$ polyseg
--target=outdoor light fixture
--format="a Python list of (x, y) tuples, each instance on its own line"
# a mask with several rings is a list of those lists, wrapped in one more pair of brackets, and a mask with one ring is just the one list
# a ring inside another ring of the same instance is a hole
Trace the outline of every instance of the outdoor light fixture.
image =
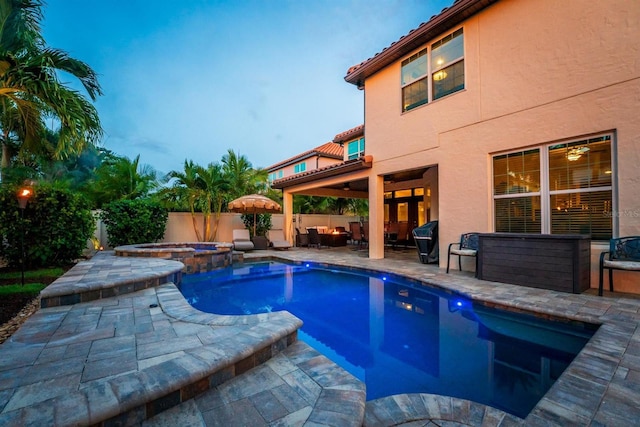
[(32, 191), (30, 188), (24, 187), (18, 191), (17, 197), (20, 209), (24, 210), (30, 197), (32, 196)]
[(349, 183), (345, 183), (343, 189), (345, 191), (350, 191), (350, 185)]
[(17, 197), (18, 203), (21, 213), (21, 255), (20, 259), (21, 273), (21, 285), (24, 286), (24, 266), (25, 260), (24, 237), (25, 233), (24, 220), (24, 212), (26, 208), (29, 198), (33, 195), (33, 191), (27, 187), (23, 187), (18, 190)]

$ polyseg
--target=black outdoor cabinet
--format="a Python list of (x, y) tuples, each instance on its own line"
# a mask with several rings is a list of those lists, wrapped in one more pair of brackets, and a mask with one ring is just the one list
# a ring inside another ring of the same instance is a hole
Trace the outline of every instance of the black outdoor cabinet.
[(478, 261), (478, 278), (480, 279), (573, 293), (580, 293), (590, 288), (590, 236), (570, 234), (558, 235), (514, 233), (480, 233), (479, 238)]

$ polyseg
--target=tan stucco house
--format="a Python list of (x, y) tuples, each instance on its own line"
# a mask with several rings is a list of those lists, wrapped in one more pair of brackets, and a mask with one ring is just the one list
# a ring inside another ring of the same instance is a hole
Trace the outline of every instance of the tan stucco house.
[(290, 177), (294, 175), (312, 172), (334, 164), (339, 163), (343, 160), (344, 154), (343, 146), (337, 145), (330, 141), (319, 146), (296, 155), (288, 159), (281, 161), (266, 168), (269, 174), (268, 177), (270, 183), (276, 180), (281, 180)]
[[(464, 232), (511, 232), (547, 234), (581, 233), (591, 235), (591, 287), (597, 286), (597, 259), (611, 237), (640, 235), (640, 3), (632, 0), (585, 1), (581, 0), (459, 0), (375, 55), (348, 70), (345, 80), (364, 92), (364, 135), (366, 146), (356, 159), (344, 161), (341, 173), (308, 175), (304, 180), (276, 179), (272, 186), (283, 189), (285, 221), (291, 221), (292, 194), (339, 195), (346, 183), (354, 190), (347, 196), (369, 198), (370, 258), (384, 258), (384, 223), (402, 215), (413, 225), (438, 219), (440, 254)], [(638, 274), (616, 273), (616, 290), (640, 292)], [(446, 263), (445, 255), (440, 257), (441, 266)]]

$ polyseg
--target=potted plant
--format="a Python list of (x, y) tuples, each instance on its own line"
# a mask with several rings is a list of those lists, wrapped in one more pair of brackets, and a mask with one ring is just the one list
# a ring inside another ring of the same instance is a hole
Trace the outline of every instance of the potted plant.
[(241, 217), (246, 228), (250, 230), (251, 239), (254, 244), (254, 249), (259, 250), (264, 250), (268, 249), (268, 240), (266, 236), (268, 232), (272, 227), (271, 214), (267, 213), (262, 214), (256, 214), (255, 217), (256, 224), (255, 225), (255, 235), (253, 235), (254, 225), (254, 214), (243, 214)]

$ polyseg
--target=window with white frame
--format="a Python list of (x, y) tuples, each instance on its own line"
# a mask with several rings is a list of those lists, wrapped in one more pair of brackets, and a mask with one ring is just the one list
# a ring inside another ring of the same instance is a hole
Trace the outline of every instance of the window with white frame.
[(365, 148), (365, 138), (360, 138), (360, 139), (352, 141), (347, 144), (347, 159), (349, 160), (358, 158), (364, 156)]
[(427, 49), (424, 49), (401, 62), (401, 70), (402, 100), (403, 112), (415, 108), (428, 102), (428, 86)]
[(294, 165), (294, 173), (298, 173), (306, 171), (306, 162), (304, 162)]
[[(461, 28), (437, 41), (427, 48), (421, 50), (401, 62), (402, 111), (404, 112), (463, 89), (464, 89), (464, 44), (463, 29)], [(431, 82), (431, 93), (429, 93), (429, 86)]]
[(463, 31), (462, 28), (431, 45), (431, 53), (432, 91), (432, 99), (435, 100), (460, 90), (464, 89), (464, 48)]
[(497, 155), (493, 157), (493, 188), (495, 231), (504, 232), (559, 234), (589, 234), (593, 240), (609, 240), (612, 236), (612, 164), (611, 160), (612, 146), (612, 134), (606, 134), (595, 137), (542, 146), (518, 152)]

